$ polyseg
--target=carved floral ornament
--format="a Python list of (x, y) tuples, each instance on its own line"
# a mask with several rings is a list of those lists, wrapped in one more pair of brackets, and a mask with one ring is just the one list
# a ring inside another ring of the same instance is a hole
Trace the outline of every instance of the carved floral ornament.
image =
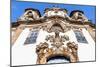
[[(42, 43), (42, 41), (38, 46), (37, 44), (36, 51), (38, 59), (37, 60), (37, 64), (46, 64), (48, 61), (47, 62), (48, 58), (59, 55), (62, 56), (69, 57), (70, 61), (69, 59), (69, 62), (77, 62), (78, 60), (77, 52), (78, 48), (77, 44), (76, 44), (73, 42), (69, 42), (65, 44), (63, 42), (67, 41), (69, 39), (67, 35), (66, 38), (64, 34), (64, 36), (59, 36), (59, 32), (55, 32), (55, 37), (54, 35), (50, 36), (50, 34), (46, 39), (46, 40), (51, 42), (51, 46), (53, 47), (49, 47), (50, 43), (49, 45), (47, 42)], [(64, 45), (66, 46), (63, 46)]]

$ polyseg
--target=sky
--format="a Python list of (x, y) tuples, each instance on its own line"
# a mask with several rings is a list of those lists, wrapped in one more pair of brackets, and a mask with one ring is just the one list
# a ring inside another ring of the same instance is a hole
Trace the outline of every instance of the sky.
[(71, 11), (76, 10), (82, 10), (87, 18), (90, 20), (92, 20), (92, 23), (95, 24), (96, 22), (95, 14), (96, 12), (95, 11), (96, 7), (94, 6), (86, 5), (82, 5), (68, 4), (60, 4), (50, 3), (46, 3), (32, 2), (20, 1), (12, 0), (11, 7), (11, 22), (16, 22), (19, 17), (23, 15), (26, 8), (34, 8), (39, 10), (41, 14), (42, 15), (43, 15), (45, 8), (52, 8), (54, 6), (58, 6), (56, 7), (67, 9), (68, 11), (68, 15), (70, 15)]

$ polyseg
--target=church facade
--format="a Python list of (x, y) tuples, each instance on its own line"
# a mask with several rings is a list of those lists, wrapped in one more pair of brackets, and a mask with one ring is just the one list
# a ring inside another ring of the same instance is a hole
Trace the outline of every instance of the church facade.
[(35, 64), (44, 64), (61, 63), (75, 63), (83, 61), (95, 61), (95, 25), (93, 25), (91, 21), (86, 17), (84, 12), (79, 10), (73, 10), (68, 16), (68, 11), (67, 9), (52, 7), (54, 8), (46, 8), (44, 11), (44, 13), (41, 17), (40, 11), (36, 9), (30, 8), (25, 9), (25, 13), (18, 19), (16, 23), (12, 23), (12, 29), (11, 27), (12, 37), (12, 65), (18, 65)]

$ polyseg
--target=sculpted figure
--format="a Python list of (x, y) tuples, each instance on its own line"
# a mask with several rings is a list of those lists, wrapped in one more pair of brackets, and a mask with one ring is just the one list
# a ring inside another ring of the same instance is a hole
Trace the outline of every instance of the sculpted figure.
[(76, 56), (77, 55), (78, 45), (73, 42), (68, 42), (67, 45), (68, 49), (71, 50), (72, 53)]

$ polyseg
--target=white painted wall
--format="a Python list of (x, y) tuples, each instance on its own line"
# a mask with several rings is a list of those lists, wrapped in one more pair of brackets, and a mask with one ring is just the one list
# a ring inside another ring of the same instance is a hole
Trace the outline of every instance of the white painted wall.
[[(12, 65), (23, 65), (36, 64), (37, 54), (35, 52), (36, 48), (36, 44), (37, 45), (41, 42), (45, 42), (45, 38), (48, 34), (46, 31), (40, 30), (39, 33), (37, 40), (38, 41), (34, 44), (30, 44), (24, 45), (25, 40), (27, 37), (29, 33), (29, 28), (27, 28), (24, 30), (23, 31), (20, 35), (16, 42), (15, 43), (12, 48)], [(78, 50), (79, 61), (90, 61), (95, 60), (95, 43), (92, 38), (89, 34), (88, 31), (87, 31), (84, 29), (82, 29), (82, 31), (86, 38), (88, 42), (88, 44), (79, 43), (77, 41), (74, 33), (73, 30), (71, 30), (63, 34), (64, 33), (60, 33), (60, 35), (68, 35), (70, 40), (68, 40), (72, 42), (75, 41), (73, 42), (78, 43)], [(50, 33), (50, 35), (54, 35), (54, 33)]]
[(88, 44), (79, 43), (78, 48), (79, 46), (78, 52), (80, 62), (81, 61), (94, 61), (95, 59), (95, 46), (96, 46), (94, 41), (87, 30), (86, 29), (82, 29), (82, 31), (85, 37), (88, 42)]
[[(12, 65), (14, 66), (19, 65), (23, 65), (36, 64), (37, 56), (36, 52), (35, 54), (36, 46), (37, 45), (41, 42), (44, 42), (45, 40), (46, 35), (47, 35), (49, 34), (45, 31), (41, 30), (40, 29), (39, 34), (37, 38), (37, 42), (34, 44), (27, 44), (25, 45), (24, 43), (29, 33), (30, 33), (29, 28), (25, 28), (27, 29), (24, 29), (20, 35), (15, 43), (12, 48)], [(50, 35), (53, 35), (55, 33), (50, 33)]]
[(31, 45), (24, 45), (24, 42), (29, 32), (29, 29), (28, 28), (24, 30), (23, 31), (20, 35), (15, 43), (12, 47), (12, 65), (22, 65), (33, 64), (34, 60), (32, 57), (34, 57), (34, 54), (32, 52), (35, 50), (31, 49), (35, 46)]
[(78, 51), (79, 61), (94, 61), (95, 59), (95, 42), (94, 41), (87, 30), (84, 28), (82, 30), (83, 34), (88, 42), (89, 43), (84, 44), (86, 43), (81, 43), (77, 42), (77, 40), (73, 31), (71, 30), (69, 34), (68, 35), (70, 36), (70, 40), (73, 41), (78, 44)]

